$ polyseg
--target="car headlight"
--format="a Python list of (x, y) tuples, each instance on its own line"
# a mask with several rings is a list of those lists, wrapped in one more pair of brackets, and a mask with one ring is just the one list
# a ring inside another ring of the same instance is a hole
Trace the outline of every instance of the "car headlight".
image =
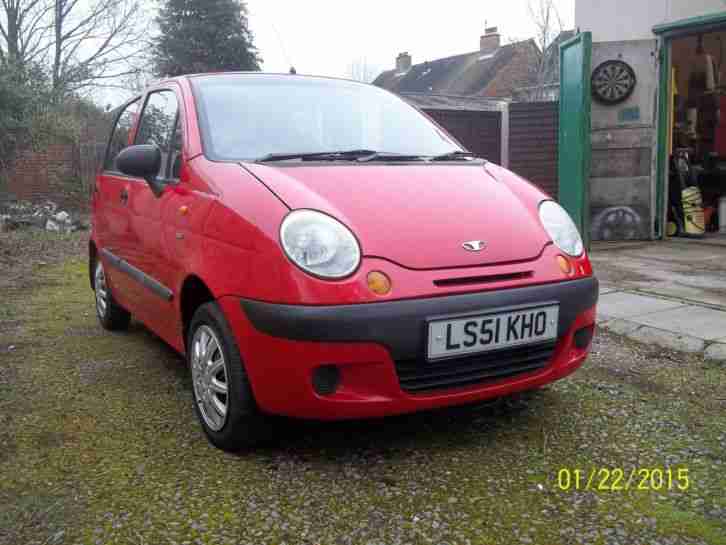
[(548, 200), (541, 203), (539, 207), (539, 213), (540, 219), (547, 233), (551, 238), (554, 243), (560, 250), (569, 255), (575, 257), (582, 255), (584, 248), (583, 242), (576, 226), (569, 215), (560, 205), (553, 201)]
[(331, 216), (312, 210), (296, 210), (286, 216), (280, 227), (280, 238), (282, 246), (288, 258), (305, 271), (313, 275), (325, 278), (336, 279), (348, 276), (357, 269), (361, 258), (361, 251), (357, 240), (349, 229)]

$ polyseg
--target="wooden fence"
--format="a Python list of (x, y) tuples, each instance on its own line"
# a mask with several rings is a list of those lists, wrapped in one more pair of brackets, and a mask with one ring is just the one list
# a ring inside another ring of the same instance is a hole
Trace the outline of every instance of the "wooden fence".
[(509, 108), (509, 169), (532, 182), (554, 198), (558, 198), (558, 155), (559, 123), (559, 102), (534, 102), (532, 103), (510, 103)]
[(495, 163), (499, 163), (501, 159), (502, 129), (502, 113), (498, 111), (435, 110), (426, 109), (426, 113), (430, 116), (462, 143), (468, 150)]
[[(559, 102), (517, 102), (508, 104), (505, 111), (436, 110), (425, 109), (425, 111), (463, 144), (469, 150), (497, 164), (505, 163), (509, 169), (535, 184), (556, 199), (558, 195), (558, 158)], [(506, 164), (502, 157), (502, 143), (504, 137), (507, 141)]]

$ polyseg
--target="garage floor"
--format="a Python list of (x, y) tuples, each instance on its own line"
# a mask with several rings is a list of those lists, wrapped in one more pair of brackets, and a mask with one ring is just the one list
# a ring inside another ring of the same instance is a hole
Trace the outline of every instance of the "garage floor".
[(726, 239), (714, 239), (700, 241), (672, 239), (665, 241), (642, 243), (597, 243), (593, 245), (592, 258), (597, 276), (603, 283), (623, 289), (637, 290), (645, 293), (678, 298), (700, 304), (720, 307), (726, 310)]
[(604, 326), (637, 339), (691, 352), (702, 352), (717, 359), (726, 358), (726, 239), (714, 238), (707, 241), (675, 240), (642, 243), (595, 243), (590, 254), (596, 274), (601, 282), (601, 297), (598, 312), (600, 322)]

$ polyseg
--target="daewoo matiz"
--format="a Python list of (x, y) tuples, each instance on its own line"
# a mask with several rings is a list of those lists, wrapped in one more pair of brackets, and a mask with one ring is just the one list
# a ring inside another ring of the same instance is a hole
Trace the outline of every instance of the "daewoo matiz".
[(89, 260), (98, 316), (105, 329), (127, 328), (132, 314), (187, 358), (191, 374), (195, 411), (211, 443), (228, 450), (251, 444), (267, 432), (266, 417), (271, 414), (318, 419), (375, 417), (474, 402), (542, 386), (571, 373), (585, 361), (593, 334), (598, 286), (575, 225), (564, 210), (534, 186), (501, 167), (471, 155), (431, 120), (395, 95), (373, 86), (338, 79), (266, 74), (215, 74), (183, 77), (163, 82), (119, 109), (92, 198), (94, 218)]

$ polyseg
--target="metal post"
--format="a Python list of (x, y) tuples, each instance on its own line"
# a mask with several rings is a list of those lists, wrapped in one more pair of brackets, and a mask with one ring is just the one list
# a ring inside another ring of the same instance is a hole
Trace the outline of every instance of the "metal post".
[(500, 103), (501, 123), (501, 166), (508, 169), (509, 163), (509, 103), (504, 101)]

